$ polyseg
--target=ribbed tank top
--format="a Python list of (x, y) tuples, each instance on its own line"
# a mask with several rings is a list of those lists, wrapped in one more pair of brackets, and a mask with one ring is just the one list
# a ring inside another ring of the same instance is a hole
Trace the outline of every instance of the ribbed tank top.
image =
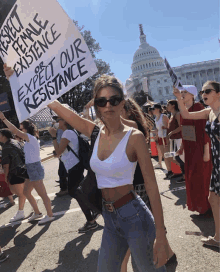
[(98, 136), (95, 143), (90, 161), (90, 165), (96, 176), (97, 181), (97, 185), (99, 189), (108, 188), (112, 188), (121, 186), (129, 184), (133, 184), (134, 174), (137, 162), (131, 162), (129, 161), (126, 153), (126, 149), (129, 138), (132, 131), (132, 127), (124, 136), (116, 147), (112, 154), (108, 158), (103, 161), (100, 160), (97, 155), (98, 151), (99, 142), (102, 129), (101, 127)]

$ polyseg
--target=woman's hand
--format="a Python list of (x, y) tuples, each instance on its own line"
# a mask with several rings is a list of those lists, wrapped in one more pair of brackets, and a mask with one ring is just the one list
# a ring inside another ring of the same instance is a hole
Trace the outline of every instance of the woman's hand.
[(5, 180), (6, 184), (9, 184), (8, 176), (5, 175)]
[(56, 137), (57, 131), (54, 127), (50, 127), (48, 131), (52, 137)]
[(4, 72), (6, 76), (6, 77), (9, 81), (10, 75), (11, 77), (14, 72), (14, 70), (10, 67), (8, 67), (6, 63), (3, 65)]
[(179, 90), (180, 89), (175, 88), (174, 86), (173, 88), (173, 93), (175, 97), (179, 100), (182, 98), (181, 94)]
[(156, 141), (158, 141), (158, 135), (154, 136), (153, 135), (153, 139)]
[(94, 106), (94, 99), (91, 99), (85, 106), (85, 107), (83, 108), (88, 109), (93, 106)]
[(203, 157), (203, 161), (206, 162), (210, 161), (210, 157), (209, 154), (204, 154)]
[(0, 111), (0, 118), (2, 121), (5, 117), (4, 114)]
[(183, 154), (183, 148), (181, 148), (177, 150), (176, 155), (178, 156)]
[(169, 256), (168, 244), (167, 239), (165, 235), (165, 234), (161, 236), (156, 236), (156, 238), (154, 244), (153, 250), (154, 262), (156, 268), (158, 268), (166, 264), (168, 260)]
[(204, 146), (204, 150), (203, 161), (206, 162), (210, 161), (210, 154), (209, 147), (209, 143), (206, 143)]
[(168, 139), (172, 136), (173, 132), (172, 134), (172, 130), (167, 136)]

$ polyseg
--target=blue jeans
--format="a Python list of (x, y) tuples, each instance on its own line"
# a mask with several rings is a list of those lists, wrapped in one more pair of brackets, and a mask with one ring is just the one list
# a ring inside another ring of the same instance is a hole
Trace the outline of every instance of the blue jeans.
[(137, 197), (113, 212), (108, 212), (103, 204), (103, 215), (105, 223), (101, 246), (99, 254), (98, 267), (98, 272), (120, 272), (122, 262), (129, 247), (133, 259), (140, 272), (164, 272), (167, 270), (163, 267), (156, 269), (153, 263), (153, 246), (155, 238), (155, 226), (153, 216), (146, 205), (138, 195)]

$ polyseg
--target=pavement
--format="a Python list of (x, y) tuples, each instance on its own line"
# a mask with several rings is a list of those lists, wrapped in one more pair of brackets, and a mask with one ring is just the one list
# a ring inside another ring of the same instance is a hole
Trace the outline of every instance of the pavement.
[(50, 141), (43, 142), (40, 148), (40, 153), (41, 161), (43, 162), (48, 160), (54, 158), (53, 151), (54, 151), (54, 147), (52, 141), (48, 140)]
[[(57, 171), (58, 167), (58, 159), (52, 157), (53, 146), (51, 142), (46, 142), (41, 148), (41, 156), (46, 172), (44, 182), (47, 192), (52, 204), (52, 207), (56, 220), (44, 226), (38, 226), (37, 221), (29, 224), (26, 219), (12, 224), (8, 223), (10, 219), (17, 211), (17, 205), (5, 210), (1, 208), (6, 199), (0, 199), (0, 244), (6, 253), (10, 255), (8, 260), (0, 265), (0, 272), (47, 272), (51, 271), (60, 272), (74, 271), (75, 272), (97, 272), (97, 266), (98, 252), (100, 247), (104, 223), (101, 215), (97, 221), (100, 226), (93, 231), (83, 234), (79, 234), (77, 230), (85, 223), (85, 218), (80, 209), (76, 201), (67, 195), (63, 197), (56, 197), (55, 193), (59, 191), (59, 185), (54, 181), (58, 179)], [(214, 223), (213, 218), (204, 218), (198, 215), (198, 213), (189, 211), (186, 205), (186, 193), (184, 184), (176, 184), (175, 182), (178, 178), (170, 180), (164, 180), (165, 173), (165, 169), (157, 169), (155, 172), (163, 207), (167, 236), (172, 249), (176, 253), (178, 262), (168, 267), (166, 272), (216, 272), (220, 271), (219, 249), (203, 246), (201, 242), (201, 237), (214, 234)], [(40, 211), (45, 214), (45, 209), (42, 201), (35, 191), (32, 192), (37, 201)], [(30, 215), (32, 211), (30, 204), (26, 201), (24, 210), (26, 216)], [(128, 272), (138, 271), (129, 259)], [(152, 158), (153, 165), (157, 163), (156, 159)], [(166, 168), (164, 162), (162, 167)]]

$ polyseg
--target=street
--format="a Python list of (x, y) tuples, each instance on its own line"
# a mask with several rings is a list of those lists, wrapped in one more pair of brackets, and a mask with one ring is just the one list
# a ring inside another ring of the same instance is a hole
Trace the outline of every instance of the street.
[[(0, 272), (29, 272), (33, 271), (38, 272), (54, 271), (59, 272), (73, 271), (78, 272), (97, 272), (97, 267), (98, 251), (100, 246), (103, 229), (103, 218), (100, 216), (98, 220), (99, 227), (93, 231), (83, 234), (79, 234), (77, 230), (85, 224), (85, 218), (76, 201), (68, 196), (60, 197), (56, 197), (55, 193), (59, 191), (58, 183), (54, 181), (58, 179), (57, 171), (58, 165), (58, 159), (50, 159), (43, 163), (46, 174), (44, 182), (51, 201), (56, 220), (51, 223), (44, 226), (39, 226), (35, 223), (28, 223), (26, 219), (19, 224), (8, 224), (11, 217), (16, 213), (18, 205), (16, 205), (7, 210), (0, 208), (0, 243), (6, 253), (10, 255), (9, 259), (0, 265)], [(214, 234), (214, 223), (213, 218), (202, 218), (195, 212), (188, 211), (186, 204), (186, 193), (184, 183), (180, 184), (176, 184), (173, 178), (171, 182), (163, 179), (165, 175), (162, 170), (155, 170), (163, 207), (168, 239), (173, 250), (177, 254), (178, 263), (166, 269), (169, 272), (215, 272), (219, 271), (219, 254), (218, 249), (205, 247), (200, 241), (202, 234), (206, 236)], [(42, 201), (34, 191), (41, 212), (45, 215), (45, 209)], [(27, 217), (32, 211), (31, 207), (27, 201), (24, 210)], [(134, 271), (130, 260), (129, 265), (128, 272)], [(152, 159), (153, 164), (156, 164), (156, 160)]]

